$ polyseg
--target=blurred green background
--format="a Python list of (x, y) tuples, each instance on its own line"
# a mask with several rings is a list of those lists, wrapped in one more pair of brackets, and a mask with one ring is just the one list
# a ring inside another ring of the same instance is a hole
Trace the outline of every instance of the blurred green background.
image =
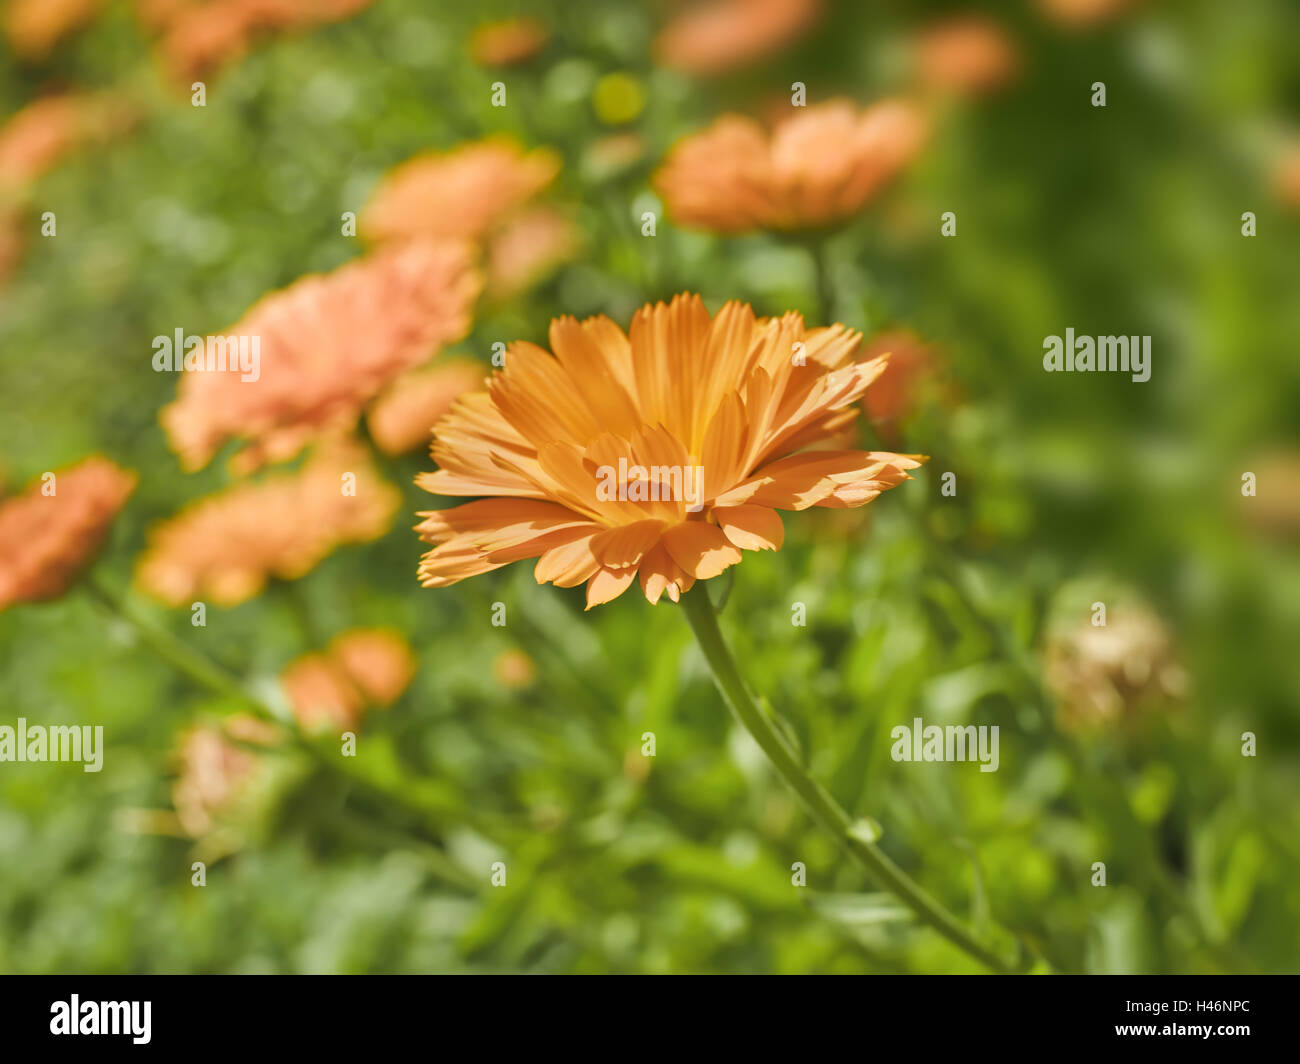
[[(868, 332), (907, 327), (932, 346), (931, 370), (890, 444), (933, 457), (917, 478), (860, 511), (791, 515), (784, 549), (740, 565), (720, 620), (750, 679), (796, 731), (814, 772), (850, 811), (880, 821), (884, 849), (959, 915), (1014, 931), (1053, 968), (1094, 973), (1300, 970), (1300, 570), (1295, 551), (1300, 493), (1300, 212), (1278, 192), (1276, 168), (1300, 106), (1300, 9), (1288, 1), (1139, 3), (1085, 32), (1060, 25), (1032, 2), (978, 5), (1015, 41), (1020, 71), (1000, 92), (931, 98), (934, 133), (916, 165), (828, 244), (833, 318)], [(297, 584), (298, 607), (277, 589), (231, 610), (210, 609), (206, 629), (131, 592), (133, 607), (268, 692), (289, 660), (356, 626), (397, 626), (420, 659), (414, 683), (394, 707), (371, 717), (346, 774), (292, 752), (269, 755), (265, 778), (237, 816), (242, 844), (191, 887), (192, 840), (142, 830), (143, 810), (170, 809), (177, 734), (236, 709), (173, 672), (82, 593), (0, 614), (1, 721), (103, 724), (108, 749), (99, 775), (72, 765), (0, 764), (0, 970), (18, 972), (941, 972), (978, 970), (975, 962), (900, 916), (803, 813), (726, 713), (677, 608), (631, 595), (585, 614), (581, 592), (536, 586), (525, 564), (432, 592), (417, 587), (414, 512), (431, 504), (411, 481), (430, 461), (420, 453), (382, 464), (404, 493), (403, 514), (380, 542), (339, 550)], [(680, 5), (644, 2), (435, 4), (380, 0), (350, 20), (268, 38), (209, 77), (206, 108), (170, 78), (133, 5), (115, 3), (40, 59), (0, 55), (0, 112), (11, 114), (53, 87), (121, 91), (140, 111), (131, 132), (74, 153), (36, 183), (23, 209), (32, 239), (0, 296), (0, 472), (6, 491), (96, 451), (142, 474), (97, 570), (104, 583), (126, 590), (148, 527), (229, 481), (224, 462), (184, 475), (156, 420), (176, 380), (149, 370), (154, 335), (221, 329), (265, 292), (360, 254), (338, 223), (398, 161), (500, 132), (560, 151), (565, 165), (545, 199), (570, 210), (583, 235), (583, 253), (530, 292), (480, 310), (458, 353), (488, 361), (494, 341), (544, 338), (553, 315), (606, 313), (624, 325), (638, 305), (685, 290), (750, 301), (762, 313), (818, 309), (811, 261), (802, 247), (765, 234), (726, 239), (677, 229), (662, 213), (649, 179), (669, 146), (728, 110), (760, 114), (802, 80), (812, 101), (913, 91), (908, 42), (927, 20), (976, 9), (940, 3), (831, 3), (802, 38), (757, 64), (705, 79), (655, 63), (653, 37)], [(1093, 602), (1158, 631), (1149, 668), (1179, 677), (1167, 692), (1123, 690), (1121, 720), (1076, 724), (1106, 665), (1082, 673), (1083, 692), (1052, 679), (1049, 661), (1085, 641)], [(1001, 769), (891, 761), (889, 729), (914, 718), (1001, 727)], [(1042, 372), (1042, 341), (1065, 331), (1153, 336), (1152, 379)], [(483, 68), (466, 47), (477, 25), (524, 11), (549, 27), (541, 53), (503, 71)], [(642, 137), (641, 155), (620, 168), (592, 161), (600, 138), (629, 131)], [(609, 74), (635, 79), (624, 111), (595, 105)], [(520, 650), (536, 667), (530, 682), (503, 683), (502, 653)], [(57, 237), (36, 236), (44, 210), (57, 212)], [(495, 80), (508, 83), (509, 106), (489, 106)], [(1258, 473), (1258, 497), (1240, 497), (1244, 471)], [(940, 236), (941, 212), (957, 212), (957, 236)], [(1107, 107), (1090, 106), (1092, 82), (1107, 83)], [(655, 237), (640, 233), (645, 210), (661, 213)], [(507, 626), (491, 626), (494, 601), (508, 603)], [(1258, 236), (1242, 236), (1242, 212), (1256, 212)], [(957, 495), (939, 494), (944, 471), (957, 473)], [(640, 757), (643, 732), (656, 734), (654, 760)], [(490, 884), (492, 862), (506, 862), (507, 884)], [(807, 887), (791, 886), (793, 863), (807, 865)]]

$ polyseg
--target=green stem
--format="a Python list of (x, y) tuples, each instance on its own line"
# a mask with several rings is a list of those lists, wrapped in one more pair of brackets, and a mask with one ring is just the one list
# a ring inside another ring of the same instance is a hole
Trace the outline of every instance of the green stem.
[(859, 830), (849, 815), (824, 788), (806, 772), (790, 744), (767, 714), (760, 709), (746, 687), (718, 625), (716, 614), (704, 586), (680, 599), (685, 614), (725, 701), (789, 786), (797, 793), (813, 816), (877, 882), (892, 892), (922, 921), (971, 956), (996, 972), (1005, 973), (1018, 968), (984, 945)]
[(817, 319), (808, 325), (824, 326), (831, 323), (834, 312), (834, 291), (831, 281), (826, 237), (811, 239), (806, 246), (813, 261), (815, 290), (817, 301)]

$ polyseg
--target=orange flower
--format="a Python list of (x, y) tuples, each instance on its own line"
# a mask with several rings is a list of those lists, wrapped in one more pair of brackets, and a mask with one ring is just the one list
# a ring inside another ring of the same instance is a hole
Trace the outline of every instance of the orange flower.
[(531, 685), (536, 680), (536, 666), (530, 657), (519, 649), (509, 649), (498, 655), (493, 664), (493, 675), (499, 685), (508, 689), (520, 689)]
[(207, 598), (223, 605), (235, 605), (257, 594), (271, 576), (287, 580), (300, 578), (340, 545), (371, 541), (386, 533), (400, 503), (400, 493), (375, 472), (366, 449), (353, 440), (341, 440), (320, 446), (297, 472), (272, 474), (259, 481), (243, 483), (196, 502), (151, 532), (148, 547), (138, 564), (136, 578), (144, 590), (173, 606)]
[(165, 33), (162, 47), (172, 74), (182, 83), (189, 83), (193, 78), (204, 77), (245, 54), (258, 36), (268, 33), (293, 31), (348, 18), (369, 6), (375, 0), (214, 0), (201, 4), (166, 3), (156, 1), (141, 5), (144, 22)]
[(397, 376), (430, 358), (443, 344), (462, 338), (469, 329), (473, 302), (481, 284), (465, 245), (415, 242), (377, 252), (325, 275), (308, 276), (260, 301), (224, 335), (259, 339), (260, 359), (255, 381), (236, 358), (225, 359), (225, 368), (188, 371), (180, 378), (177, 400), (163, 409), (160, 417), (172, 445), (189, 471), (206, 465), (225, 442), (236, 437), (248, 442), (233, 464), (238, 472), (250, 472), (265, 463), (289, 459), (317, 435), (353, 427), (363, 406)]
[(1071, 29), (1083, 29), (1105, 22), (1121, 13), (1132, 4), (1132, 0), (1037, 0), (1037, 6), (1052, 21)]
[(417, 532), (436, 547), (424, 556), (419, 571), (423, 586), (441, 587), (522, 559), (538, 558), (535, 578), (566, 588), (586, 581), (588, 608), (618, 597), (637, 577), (649, 602), (671, 597), (741, 561), (741, 550), (779, 549), (784, 531), (777, 509), (860, 506), (905, 479), (923, 458), (883, 452), (839, 451), (795, 452), (838, 431), (856, 416), (855, 405), (884, 367), (884, 361), (853, 362), (861, 335), (840, 325), (806, 331), (800, 314), (757, 320), (748, 304), (730, 302), (711, 318), (700, 297), (683, 294), (668, 304), (647, 305), (634, 315), (628, 335), (607, 318), (553, 320), (549, 333), (553, 354), (527, 342), (513, 344), (484, 392), (469, 393), (435, 429), (434, 457), (441, 469), (420, 476), (418, 484), (434, 494), (487, 497), (447, 510), (422, 513)]
[(527, 152), (507, 139), (493, 139), (463, 146), (448, 153), (424, 153), (392, 169), (374, 192), (359, 221), (364, 237), (377, 241), (418, 235), (477, 239), (500, 223), (503, 218), (551, 182), (559, 171), (559, 158), (547, 148)]
[(263, 762), (258, 753), (241, 744), (273, 747), (284, 739), (278, 728), (259, 720), (242, 715), (229, 718), (219, 725), (199, 725), (182, 734), (177, 753), (179, 772), (173, 788), (173, 801), (182, 829), (193, 838), (207, 838), (217, 832), (242, 797), (248, 793)]
[(291, 664), (281, 678), (296, 720), (306, 731), (332, 727), (342, 730), (354, 730), (361, 725), (366, 707), (384, 708), (395, 701), (408, 686), (415, 671), (415, 661), (410, 646), (400, 634), (388, 629), (358, 629), (336, 637), (325, 652), (305, 655)]
[(926, 125), (916, 106), (893, 99), (861, 111), (843, 99), (802, 109), (776, 125), (770, 136), (754, 120), (734, 115), (723, 116), (707, 129), (676, 144), (656, 177), (655, 185), (678, 222), (720, 232), (736, 232), (753, 229), (793, 230), (822, 227), (856, 214), (920, 150)]
[(930, 26), (919, 34), (916, 43), (918, 68), (921, 81), (934, 91), (967, 94), (987, 93), (1002, 87), (1015, 76), (1019, 63), (1016, 46), (1005, 30), (994, 20), (981, 16), (961, 16), (948, 19)]
[(13, 51), (21, 56), (37, 59), (44, 58), (62, 38), (91, 21), (103, 5), (103, 0), (11, 0), (4, 12), (4, 29)]
[(22, 189), (46, 173), (82, 144), (91, 141), (106, 141), (128, 129), (136, 119), (135, 109), (122, 97), (111, 93), (69, 93), (42, 98), (29, 104), (10, 118), (0, 130), (0, 194), (13, 189)]
[(4, 284), (15, 269), (22, 255), (24, 246), (24, 230), (21, 212), (0, 208), (0, 284)]
[(113, 522), (136, 486), (138, 476), (97, 455), (49, 475), (0, 505), (0, 611), (19, 603), (43, 601), (60, 597), (96, 555)]
[(493, 238), (487, 252), (487, 290), (496, 300), (505, 300), (532, 286), (578, 253), (579, 232), (564, 214), (549, 207), (539, 207), (519, 214), (504, 226)]
[(890, 356), (886, 368), (864, 398), (864, 404), (871, 422), (887, 426), (898, 420), (911, 406), (917, 381), (929, 371), (932, 361), (931, 351), (915, 334), (907, 330), (897, 330), (874, 336), (865, 349), (864, 356), (868, 358)]
[(536, 18), (516, 17), (480, 25), (473, 32), (470, 43), (470, 53), (478, 64), (489, 67), (514, 65), (526, 61), (540, 52), (546, 43), (548, 35), (545, 24)]
[(392, 456), (429, 444), (433, 425), (446, 413), (461, 394), (479, 386), (485, 375), (483, 365), (468, 359), (442, 360), (429, 367), (409, 372), (397, 380), (372, 404), (367, 413), (367, 425), (373, 441), (382, 452)]
[(777, 52), (808, 31), (822, 13), (822, 0), (713, 0), (705, 4), (696, 5), (679, 15), (662, 30), (655, 42), (656, 57), (663, 65), (690, 73), (708, 75), (745, 65)]
[(1283, 148), (1274, 164), (1273, 183), (1277, 197), (1283, 206), (1293, 211), (1300, 211), (1300, 139)]

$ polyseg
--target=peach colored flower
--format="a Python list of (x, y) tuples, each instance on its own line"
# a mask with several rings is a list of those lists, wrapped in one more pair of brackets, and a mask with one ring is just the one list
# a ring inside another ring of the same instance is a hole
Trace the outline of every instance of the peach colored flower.
[(918, 107), (900, 100), (883, 101), (861, 111), (848, 101), (837, 100), (799, 110), (775, 126), (770, 135), (754, 120), (734, 115), (723, 116), (706, 130), (682, 140), (672, 149), (654, 182), (676, 222), (728, 234), (752, 229), (793, 230), (817, 228), (838, 222), (860, 211), (918, 152), (925, 137), (925, 122)]
[(409, 372), (396, 380), (371, 405), (366, 415), (369, 432), (376, 446), (386, 455), (398, 455), (429, 444), (433, 425), (445, 414), (460, 395), (481, 385), (486, 372), (480, 363), (467, 359), (443, 359), (428, 367)]
[(471, 35), (469, 50), (474, 59), (479, 65), (487, 67), (508, 66), (521, 63), (535, 56), (544, 48), (548, 38), (547, 26), (539, 19), (527, 17), (515, 17), (479, 25)]
[(495, 300), (506, 300), (537, 283), (577, 254), (580, 237), (576, 226), (561, 212), (549, 207), (538, 207), (520, 213), (506, 223), (491, 240), (487, 252), (487, 291)]
[(160, 418), (172, 446), (188, 471), (203, 467), (229, 439), (246, 443), (232, 464), (242, 474), (295, 455), (315, 436), (353, 427), (363, 407), (397, 376), (432, 357), (442, 345), (462, 338), (470, 328), (472, 305), (481, 283), (466, 245), (415, 242), (381, 250), (324, 275), (311, 275), (257, 302), (225, 335), (260, 339), (260, 362), (256, 381), (232, 357), (225, 360), (226, 368), (186, 371), (180, 376), (177, 399), (162, 410)]
[(370, 6), (375, 0), (209, 0), (205, 3), (172, 4), (156, 1), (141, 5), (142, 20), (163, 33), (162, 50), (171, 74), (184, 85), (193, 79), (206, 77), (241, 57), (264, 35), (296, 31), (345, 19)]
[(504, 137), (468, 144), (446, 153), (431, 152), (419, 155), (394, 168), (379, 184), (361, 215), (359, 227), (366, 239), (377, 240), (422, 236), (479, 239), (553, 180), (560, 169), (558, 155), (544, 148), (527, 151)]
[(17, 55), (34, 59), (43, 59), (61, 39), (93, 20), (103, 5), (104, 0), (10, 0), (4, 11), (4, 31), (11, 47)]
[(0, 502), (0, 611), (20, 603), (50, 600), (62, 595), (98, 553), (114, 521), (137, 484), (137, 474), (123, 469), (104, 457), (93, 456), (31, 484), (24, 492)]
[(1085, 29), (1112, 19), (1131, 6), (1134, 0), (1037, 0), (1037, 6), (1044, 15), (1054, 22), (1071, 29)]
[(303, 576), (339, 546), (378, 539), (388, 530), (400, 503), (400, 491), (382, 480), (372, 464), (367, 449), (353, 440), (335, 440), (319, 445), (299, 470), (291, 473), (275, 472), (257, 481), (244, 482), (194, 503), (151, 531), (146, 551), (137, 564), (136, 580), (145, 591), (174, 607), (202, 599), (230, 607), (259, 593), (271, 577), (290, 580)]
[(86, 142), (107, 140), (128, 128), (135, 120), (135, 110), (122, 97), (109, 93), (67, 93), (43, 98), (29, 104), (10, 118), (0, 130), (0, 191), (23, 188), (49, 171), (74, 150)]
[(710, 0), (706, 3), (693, 5), (674, 18), (660, 33), (655, 42), (655, 55), (662, 65), (694, 74), (710, 75), (749, 64), (779, 51), (805, 34), (819, 18), (823, 9), (822, 0)]
[(1019, 55), (1014, 41), (997, 21), (980, 15), (952, 16), (919, 32), (915, 45), (919, 76), (925, 86), (934, 91), (976, 95), (990, 92), (1002, 87), (1014, 78), (1019, 68)]
[(531, 685), (536, 680), (536, 666), (530, 657), (519, 649), (511, 649), (502, 652), (493, 662), (493, 676), (500, 685), (508, 689), (520, 689)]
[(367, 707), (382, 708), (392, 704), (409, 685), (415, 670), (415, 659), (410, 646), (400, 634), (388, 629), (357, 629), (336, 637), (325, 652), (305, 655), (294, 661), (283, 673), (281, 680), (298, 724), (309, 731), (326, 729), (354, 730), (361, 725)]
[(1274, 165), (1273, 182), (1277, 197), (1283, 206), (1293, 211), (1300, 212), (1300, 141), (1296, 141), (1285, 148)]
[(933, 361), (931, 349), (915, 334), (908, 330), (894, 330), (872, 337), (865, 349), (863, 357), (870, 358), (889, 356), (886, 368), (865, 396), (863, 401), (870, 421), (880, 425), (890, 425), (904, 415), (912, 406), (916, 383), (930, 371)]
[(283, 735), (275, 726), (251, 717), (241, 715), (228, 718), (219, 725), (198, 725), (182, 734), (177, 751), (178, 775), (173, 787), (173, 803), (182, 829), (194, 839), (211, 837), (250, 788), (263, 762), (259, 754), (246, 745), (273, 747), (283, 742)]
[(799, 314), (759, 320), (745, 303), (730, 302), (711, 318), (699, 296), (684, 295), (637, 311), (627, 334), (607, 318), (558, 318), (550, 324), (551, 353), (525, 341), (512, 344), (485, 391), (470, 393), (435, 427), (433, 456), (441, 468), (417, 480), (431, 494), (485, 497), (450, 509), (421, 513), (420, 537), (436, 546), (423, 557), (419, 572), (424, 587), (441, 587), (519, 560), (537, 558), (535, 579), (567, 588), (586, 581), (588, 608), (618, 597), (637, 577), (649, 602), (671, 597), (741, 561), (741, 550), (779, 549), (784, 531), (777, 509), (861, 506), (902, 481), (923, 458), (886, 452), (838, 451), (796, 452), (838, 431), (856, 417), (856, 405), (885, 363), (853, 361), (861, 335), (840, 325), (807, 331)]

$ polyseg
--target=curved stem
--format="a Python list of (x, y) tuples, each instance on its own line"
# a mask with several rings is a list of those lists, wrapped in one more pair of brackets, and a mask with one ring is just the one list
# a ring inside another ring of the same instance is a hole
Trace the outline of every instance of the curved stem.
[(816, 321), (809, 324), (826, 325), (831, 323), (834, 310), (834, 291), (831, 281), (828, 257), (827, 241), (825, 237), (818, 237), (809, 240), (807, 248), (813, 262), (815, 291), (818, 304)]
[(1018, 968), (978, 941), (970, 931), (877, 847), (866, 830), (861, 830), (830, 793), (806, 772), (789, 743), (768, 715), (761, 710), (747, 689), (717, 623), (716, 614), (704, 586), (681, 597), (683, 609), (725, 701), (786, 782), (802, 800), (814, 818), (836, 837), (842, 847), (879, 883), (893, 893), (922, 921), (962, 950), (996, 972), (1010, 972)]

